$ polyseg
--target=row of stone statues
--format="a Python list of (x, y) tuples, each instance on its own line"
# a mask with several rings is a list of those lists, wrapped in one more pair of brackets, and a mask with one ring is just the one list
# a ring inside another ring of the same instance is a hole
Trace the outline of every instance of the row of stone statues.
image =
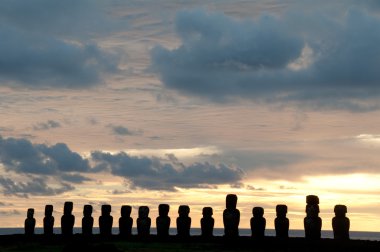
[[(313, 194), (306, 197), (306, 216), (304, 219), (305, 237), (309, 239), (321, 239), (321, 234), (322, 221), (319, 215), (319, 198)], [(236, 208), (237, 204), (237, 196), (229, 193), (226, 197), (226, 208), (223, 213), (224, 233), (226, 237), (238, 237), (239, 233), (240, 211)], [(333, 230), (335, 239), (349, 239), (349, 234), (350, 222), (346, 215), (347, 211), (347, 207), (343, 205), (336, 205), (334, 209), (335, 216), (332, 221)], [(261, 207), (254, 207), (252, 211), (253, 216), (250, 221), (252, 236), (259, 239), (265, 236), (266, 219), (264, 217), (264, 209)], [(288, 238), (289, 228), (289, 220), (286, 216), (287, 212), (287, 205), (277, 205), (275, 223), (276, 237), (281, 238)], [(189, 216), (190, 210), (189, 206), (185, 205), (181, 205), (178, 210), (179, 216), (176, 221), (177, 231), (178, 236), (183, 237), (190, 237), (191, 219)], [(169, 236), (169, 229), (171, 221), (169, 215), (169, 205), (165, 204), (159, 204), (159, 215), (156, 220), (157, 236), (164, 238)], [(146, 206), (140, 206), (138, 211), (137, 226), (137, 232), (139, 237), (146, 237), (150, 235), (151, 220), (149, 217), (149, 208)], [(110, 236), (112, 232), (113, 219), (110, 205), (102, 205), (99, 220), (99, 225), (100, 235), (105, 236)], [(132, 207), (124, 204), (121, 208), (121, 216), (119, 219), (119, 232), (121, 236), (131, 236), (132, 232), (133, 220), (131, 216)], [(73, 202), (65, 202), (64, 207), (64, 213), (61, 219), (61, 227), (62, 235), (69, 236), (73, 234), (73, 230), (75, 218), (72, 214), (73, 206)], [(201, 235), (205, 237), (209, 237), (213, 236), (214, 221), (213, 216), (213, 209), (210, 207), (204, 207), (202, 212), (203, 216), (201, 220)], [(93, 209), (91, 205), (85, 205), (83, 210), (82, 227), (82, 235), (91, 237), (94, 220), (91, 213)], [(45, 205), (45, 216), (43, 220), (44, 234), (49, 235), (53, 234), (54, 221), (52, 205)], [(34, 218), (34, 209), (30, 208), (27, 213), (27, 218), (25, 221), (25, 235), (33, 235), (36, 222)]]

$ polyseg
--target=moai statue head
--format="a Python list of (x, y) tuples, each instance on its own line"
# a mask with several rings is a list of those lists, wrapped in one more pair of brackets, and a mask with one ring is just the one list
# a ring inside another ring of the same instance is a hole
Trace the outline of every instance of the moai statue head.
[(149, 212), (149, 207), (147, 206), (141, 206), (139, 207), (138, 216), (140, 218), (148, 218)]
[(170, 208), (168, 204), (160, 204), (159, 207), (159, 216), (163, 217), (168, 216), (169, 211), (169, 207)]
[(318, 196), (314, 195), (309, 195), (307, 196), (306, 197), (306, 203), (309, 205), (317, 205), (319, 204), (319, 200)]
[(226, 197), (226, 207), (228, 210), (232, 210), (236, 209), (237, 203), (237, 195), (233, 194), (228, 194)]
[(203, 217), (212, 217), (213, 213), (213, 209), (210, 207), (204, 207), (202, 211)]
[(27, 218), (28, 218), (32, 219), (34, 216), (34, 209), (33, 208), (29, 208), (27, 211)]
[(73, 202), (65, 202), (64, 205), (64, 215), (71, 215), (73, 208)]
[(53, 212), (53, 205), (46, 205), (45, 208), (45, 216), (52, 216)]
[(128, 205), (123, 205), (121, 208), (121, 216), (124, 217), (130, 217), (132, 209), (132, 207)]
[(102, 217), (103, 216), (110, 216), (111, 210), (111, 205), (102, 205), (101, 210)]
[(318, 217), (318, 215), (320, 211), (319, 209), (319, 205), (307, 205), (306, 208), (306, 212), (307, 216), (312, 217)]
[(276, 216), (281, 218), (285, 218), (287, 213), (287, 206), (285, 205), (277, 205), (276, 208)]
[(190, 209), (188, 205), (180, 205), (178, 211), (180, 217), (188, 217), (189, 213), (190, 213)]
[(334, 210), (336, 217), (345, 217), (347, 212), (347, 207), (344, 205), (336, 205), (334, 208)]
[(254, 207), (252, 210), (253, 216), (256, 218), (262, 218), (264, 214), (264, 209), (261, 207)]
[(92, 215), (93, 207), (90, 205), (84, 205), (83, 214), (85, 217), (90, 217)]

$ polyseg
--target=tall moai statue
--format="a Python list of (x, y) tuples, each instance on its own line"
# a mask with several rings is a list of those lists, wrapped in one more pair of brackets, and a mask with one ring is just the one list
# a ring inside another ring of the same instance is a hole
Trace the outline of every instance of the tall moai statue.
[(228, 194), (226, 197), (226, 208), (223, 213), (224, 233), (226, 237), (237, 237), (239, 236), (239, 232), (238, 228), (240, 220), (240, 211), (236, 208), (237, 202), (237, 196), (234, 194)]
[(287, 238), (289, 237), (288, 232), (289, 234), (289, 220), (286, 216), (287, 212), (287, 206), (285, 205), (277, 205), (276, 208), (275, 228), (276, 232), (276, 237), (279, 238)]
[(257, 239), (263, 238), (265, 235), (266, 219), (263, 217), (264, 213), (264, 209), (261, 207), (254, 207), (252, 210), (253, 217), (252, 217), (250, 221), (252, 236), (253, 237)]
[(169, 216), (168, 217), (170, 207), (169, 206), (168, 204), (160, 204), (159, 207), (159, 215), (156, 219), (157, 236), (161, 238), (167, 238), (169, 235), (169, 229), (171, 220)]
[(82, 234), (85, 236), (91, 236), (92, 234), (92, 232), (94, 220), (92, 216), (93, 207), (90, 205), (84, 205), (83, 211), (82, 226)]
[(43, 220), (44, 234), (47, 235), (52, 235), (53, 233), (54, 222), (53, 211), (53, 205), (46, 205), (45, 208), (45, 216)]
[(112, 230), (113, 218), (111, 215), (111, 205), (102, 205), (101, 208), (101, 215), (99, 218), (99, 225), (100, 235), (103, 236), (111, 236), (112, 234)]
[(214, 222), (214, 218), (212, 217), (213, 213), (213, 209), (210, 207), (204, 207), (202, 211), (203, 218), (201, 220), (201, 230), (202, 234), (200, 234), (204, 237), (212, 237), (213, 235)]
[(305, 236), (308, 239), (316, 240), (321, 238), (321, 234), (322, 222), (321, 218), (318, 216), (320, 211), (319, 210), (319, 200), (318, 196), (312, 195), (308, 195), (306, 198), (306, 204), (307, 202), (306, 211), (307, 216), (304, 218), (304, 222)]
[(75, 221), (75, 219), (74, 215), (72, 215), (73, 206), (73, 202), (65, 202), (64, 205), (64, 212), (62, 217), (61, 218), (61, 231), (63, 236), (69, 236), (73, 234), (73, 229)]
[(185, 205), (181, 205), (178, 210), (179, 216), (176, 221), (177, 227), (177, 232), (178, 236), (183, 237), (189, 237), (190, 235), (191, 222), (191, 218), (189, 216), (190, 210), (189, 206)]
[(25, 231), (25, 235), (31, 236), (35, 234), (34, 233), (36, 221), (34, 217), (34, 210), (33, 208), (29, 208), (27, 211), (27, 218), (25, 220), (24, 227)]
[(346, 217), (347, 209), (348, 208), (344, 205), (336, 205), (334, 208), (335, 216), (332, 220), (332, 224), (334, 236), (334, 239), (346, 240), (350, 239), (349, 236), (350, 222), (349, 218)]
[(143, 237), (148, 237), (150, 234), (151, 220), (149, 217), (149, 207), (147, 206), (140, 206), (138, 212), (137, 224), (137, 228), (138, 236)]
[(131, 215), (132, 207), (128, 205), (123, 205), (121, 208), (121, 216), (119, 219), (119, 234), (122, 236), (131, 236), (132, 232), (133, 220), (130, 216)]

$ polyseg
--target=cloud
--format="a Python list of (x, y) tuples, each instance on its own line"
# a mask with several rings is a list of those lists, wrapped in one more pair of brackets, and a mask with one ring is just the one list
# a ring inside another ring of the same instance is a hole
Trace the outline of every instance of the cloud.
[(246, 99), (260, 102), (303, 105), (316, 109), (341, 109), (355, 111), (366, 111), (380, 108), (378, 100), (380, 96), (380, 72), (377, 67), (380, 63), (380, 18), (361, 8), (348, 10), (346, 14), (332, 16), (322, 10), (314, 11), (308, 10), (304, 16), (301, 12), (289, 12), (277, 17), (267, 15), (254, 20), (240, 20), (229, 17), (222, 13), (208, 12), (202, 10), (184, 11), (178, 13), (175, 23), (177, 33), (181, 43), (177, 48), (171, 49), (157, 46), (151, 50), (151, 70), (157, 73), (166, 87), (177, 90), (186, 95), (198, 96), (215, 101), (222, 102), (239, 99)]
[(114, 135), (123, 136), (127, 136), (138, 135), (138, 132), (132, 131), (126, 127), (119, 125), (114, 125), (110, 124), (110, 125), (106, 126), (112, 129), (111, 130)]
[(129, 180), (133, 186), (147, 189), (168, 190), (175, 190), (175, 187), (181, 187), (185, 188), (196, 187), (207, 185), (226, 184), (239, 182), (243, 177), (243, 171), (239, 169), (221, 164), (216, 165), (208, 163), (195, 163), (187, 166), (177, 161), (170, 160), (165, 160), (153, 157), (143, 157), (131, 156), (126, 153), (122, 152), (115, 154), (106, 153), (97, 151), (98, 152), (92, 152), (91, 157), (93, 161), (97, 164), (97, 169), (109, 170), (112, 174), (123, 177)]
[(52, 120), (48, 120), (47, 122), (43, 122), (39, 123), (38, 124), (33, 126), (33, 129), (39, 131), (43, 130), (47, 130), (61, 127), (61, 124), (59, 122)]
[(0, 214), (3, 216), (10, 216), (17, 215), (21, 215), (21, 213), (17, 210), (9, 210), (7, 211), (0, 211)]

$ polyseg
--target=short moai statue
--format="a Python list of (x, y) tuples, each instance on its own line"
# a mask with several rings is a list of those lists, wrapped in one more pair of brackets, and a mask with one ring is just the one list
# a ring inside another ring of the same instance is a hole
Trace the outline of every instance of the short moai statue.
[(73, 206), (73, 202), (65, 202), (64, 205), (64, 212), (62, 217), (61, 218), (61, 231), (63, 236), (69, 236), (73, 234), (73, 228), (75, 221), (75, 217), (76, 216), (72, 215)]
[(349, 237), (350, 222), (349, 218), (346, 217), (347, 209), (348, 208), (344, 205), (336, 205), (334, 208), (335, 216), (332, 220), (332, 224), (334, 236), (334, 239), (345, 240), (351, 239)]
[(128, 205), (123, 205), (121, 208), (121, 216), (119, 219), (119, 234), (122, 236), (131, 236), (132, 232), (133, 220), (130, 216), (131, 215), (132, 207)]
[(319, 199), (317, 196), (313, 195), (308, 195), (306, 198), (306, 204), (307, 202), (306, 211), (307, 216), (304, 218), (304, 222), (305, 236), (307, 239), (316, 240), (320, 239), (321, 237), (322, 219), (318, 216), (320, 211), (319, 208)]
[(27, 218), (25, 220), (24, 227), (25, 231), (25, 235), (31, 236), (35, 234), (34, 233), (36, 221), (34, 217), (34, 210), (33, 208), (29, 208), (27, 211)]
[(288, 232), (289, 234), (289, 220), (286, 216), (287, 212), (287, 206), (285, 205), (277, 205), (276, 208), (275, 228), (276, 232), (276, 237), (279, 238), (287, 238), (289, 237)]
[(264, 237), (265, 235), (266, 219), (263, 217), (264, 213), (264, 209), (261, 207), (254, 207), (252, 210), (253, 217), (252, 217), (250, 221), (252, 236), (253, 237), (257, 239), (260, 239)]
[(239, 236), (239, 232), (238, 228), (240, 220), (240, 211), (236, 208), (237, 202), (237, 196), (234, 194), (228, 194), (226, 197), (226, 208), (223, 213), (223, 215), (224, 233), (226, 237), (237, 237)]
[(140, 206), (138, 212), (137, 224), (137, 228), (138, 236), (141, 237), (148, 237), (150, 234), (151, 220), (149, 217), (149, 207), (147, 206)]
[(200, 234), (204, 237), (212, 237), (213, 235), (214, 221), (215, 223), (213, 216), (212, 218), (213, 213), (213, 209), (210, 207), (204, 207), (202, 211), (203, 218), (201, 220), (201, 230), (202, 234)]
[(99, 225), (100, 235), (103, 236), (111, 236), (112, 234), (113, 217), (111, 215), (111, 205), (102, 205), (101, 208), (101, 215), (99, 218)]
[(85, 236), (91, 236), (92, 234), (92, 232), (94, 220), (92, 216), (93, 207), (90, 205), (85, 205), (83, 209), (82, 228), (82, 234)]
[(53, 233), (54, 222), (53, 211), (53, 205), (46, 205), (45, 208), (45, 216), (43, 220), (44, 234), (47, 235), (52, 235)]
[(169, 229), (171, 220), (169, 216), (168, 217), (170, 207), (169, 206), (168, 204), (160, 204), (159, 207), (159, 215), (156, 219), (157, 236), (161, 238), (167, 238), (169, 235)]
[(185, 205), (181, 205), (178, 210), (179, 216), (176, 221), (177, 227), (177, 232), (178, 236), (183, 237), (189, 237), (190, 235), (191, 219), (189, 216), (190, 210), (189, 206)]

